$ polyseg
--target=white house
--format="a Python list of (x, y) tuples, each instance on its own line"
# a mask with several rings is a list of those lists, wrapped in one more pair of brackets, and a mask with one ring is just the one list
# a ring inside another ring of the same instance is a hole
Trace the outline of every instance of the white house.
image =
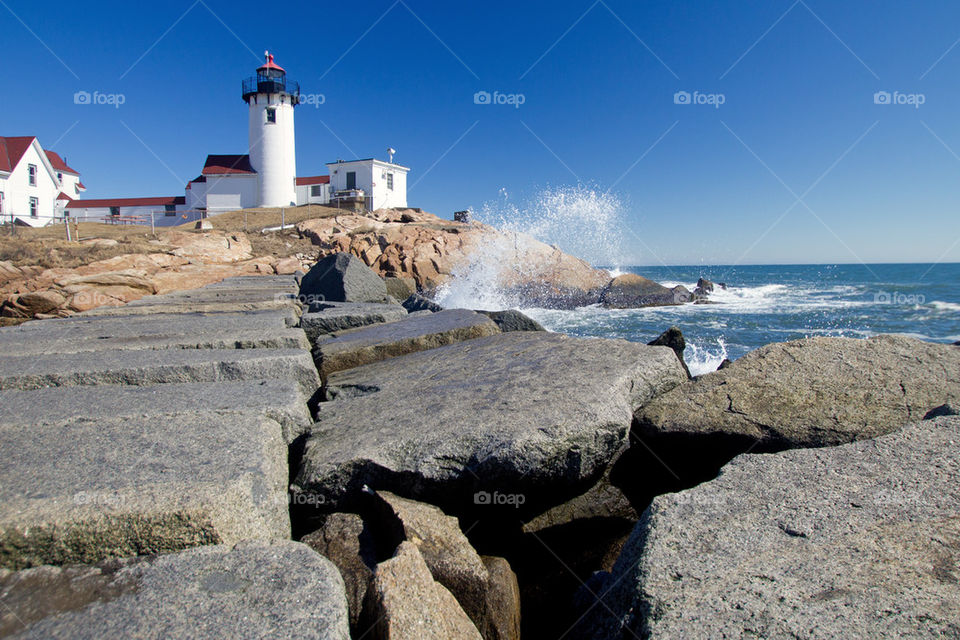
[(54, 152), (44, 150), (35, 136), (0, 137), (0, 219), (30, 226), (42, 226), (63, 217), (65, 204), (85, 190), (78, 172), (68, 166), (64, 159)]
[(368, 158), (359, 160), (347, 161), (340, 160), (327, 164), (330, 176), (331, 199), (335, 201), (339, 197), (351, 199), (362, 195), (365, 200), (365, 209), (374, 210), (385, 208), (407, 208), (406, 189), (406, 178), (409, 168), (389, 162)]
[(331, 175), (296, 177), (294, 110), (301, 100), (298, 82), (287, 79), (285, 70), (274, 62), (274, 57), (267, 52), (265, 64), (256, 69), (256, 75), (242, 82), (242, 98), (248, 106), (248, 154), (209, 154), (200, 175), (185, 186), (185, 197), (127, 198), (68, 202), (64, 208), (73, 216), (147, 217), (152, 213), (156, 224), (168, 224), (245, 208), (301, 206), (309, 204), (356, 203), (369, 210), (407, 206), (406, 188), (408, 168), (391, 162), (385, 162), (371, 158), (326, 164)]

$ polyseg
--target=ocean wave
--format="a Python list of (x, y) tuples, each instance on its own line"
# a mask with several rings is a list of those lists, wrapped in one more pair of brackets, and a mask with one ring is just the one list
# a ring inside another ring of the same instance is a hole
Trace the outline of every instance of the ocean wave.
[(936, 300), (929, 302), (929, 306), (938, 311), (949, 311), (956, 312), (960, 311), (960, 304)]
[(716, 344), (709, 346), (699, 342), (688, 342), (684, 354), (684, 359), (690, 371), (691, 375), (696, 376), (716, 371), (722, 362), (729, 357), (726, 341), (721, 337), (716, 339)]

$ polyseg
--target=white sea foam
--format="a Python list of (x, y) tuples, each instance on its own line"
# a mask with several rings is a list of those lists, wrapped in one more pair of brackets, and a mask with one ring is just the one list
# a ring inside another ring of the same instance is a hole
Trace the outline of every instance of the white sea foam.
[(697, 376), (716, 371), (724, 359), (728, 358), (728, 354), (726, 341), (722, 337), (717, 339), (715, 345), (704, 345), (697, 342), (688, 342), (684, 354), (684, 358), (692, 376)]
[(960, 312), (960, 304), (936, 300), (930, 302), (929, 306), (938, 311), (943, 311)]
[(609, 265), (612, 276), (622, 273), (619, 268), (622, 263), (621, 238), (625, 230), (621, 203), (614, 196), (581, 186), (542, 190), (530, 203), (522, 207), (515, 206), (506, 199), (485, 205), (474, 217), (495, 227), (502, 233), (488, 235), (472, 252), (468, 261), (453, 273), (451, 279), (437, 291), (436, 300), (442, 306), (492, 310), (518, 307), (522, 303), (504, 291), (501, 280), (505, 270), (520, 275), (538, 265), (525, 264), (523, 247), (533, 239), (555, 246), (594, 265)]

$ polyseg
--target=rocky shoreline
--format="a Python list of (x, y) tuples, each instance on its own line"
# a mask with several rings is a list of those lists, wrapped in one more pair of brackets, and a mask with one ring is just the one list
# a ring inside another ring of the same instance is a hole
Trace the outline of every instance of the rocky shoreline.
[[(767, 345), (713, 373), (691, 379), (682, 360), (683, 336), (674, 328), (648, 345), (549, 333), (514, 310), (495, 313), (440, 308), (415, 293), (439, 284), (423, 264), (357, 250), (370, 234), (389, 236), (417, 221), (400, 221), (360, 233), (317, 230), (340, 238), (307, 274), (232, 277), (198, 289), (146, 296), (129, 304), (0, 329), (0, 435), (5, 458), (0, 480), (0, 637), (96, 637), (537, 638), (954, 636), (960, 634), (960, 416), (960, 347), (891, 336), (861, 340), (817, 338)], [(597, 293), (611, 306), (663, 293), (623, 276)]]

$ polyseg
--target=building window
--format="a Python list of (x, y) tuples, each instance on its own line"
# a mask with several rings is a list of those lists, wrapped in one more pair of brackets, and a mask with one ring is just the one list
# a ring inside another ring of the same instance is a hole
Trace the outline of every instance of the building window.
[(313, 197), (322, 197), (322, 185), (311, 185), (310, 196)]
[(28, 165), (29, 186), (37, 186), (37, 166), (32, 164)]
[(1, 190), (0, 193), (0, 215), (2, 215), (4, 210), (4, 194)]
[(176, 215), (176, 204), (169, 204), (165, 206), (165, 217), (172, 217)]
[(386, 173), (386, 179), (387, 189), (392, 191), (394, 188), (394, 174), (390, 173)]
[(350, 190), (352, 189), (356, 189), (356, 172), (346, 172), (346, 189)]
[(34, 197), (29, 197), (29, 207), (30, 217), (38, 217), (38, 198)]
[(276, 124), (276, 108), (267, 108), (266, 111), (266, 122), (269, 124)]
[(120, 211), (119, 207), (110, 207), (110, 215), (113, 216), (118, 216), (120, 215)]
[(57, 175), (58, 182), (62, 183), (63, 181), (63, 174), (60, 172), (58, 172)]

